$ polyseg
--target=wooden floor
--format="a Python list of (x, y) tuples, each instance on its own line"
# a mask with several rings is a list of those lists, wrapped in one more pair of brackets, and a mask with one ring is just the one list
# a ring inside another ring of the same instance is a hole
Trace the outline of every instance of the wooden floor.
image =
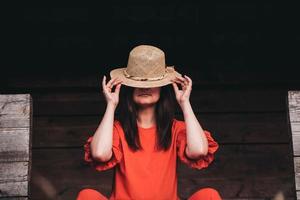
[[(191, 102), (198, 119), (203, 128), (211, 131), (212, 135), (221, 146), (215, 157), (215, 161), (205, 170), (191, 170), (181, 163), (178, 168), (179, 195), (184, 199), (200, 188), (205, 187), (212, 187), (218, 190), (224, 199), (230, 199), (243, 200), (250, 199), (254, 200), (271, 199), (276, 193), (283, 192), (287, 199), (295, 199), (295, 186), (293, 168), (293, 159), (291, 141), (291, 136), (289, 132), (287, 118), (287, 86), (237, 85), (222, 85), (204, 84), (194, 81)], [(38, 78), (34, 79), (8, 79), (1, 88), (1, 93), (31, 93), (33, 102), (33, 145), (31, 195), (33, 200), (48, 199), (75, 199), (77, 192), (81, 189), (87, 187), (94, 188), (109, 196), (111, 189), (113, 170), (98, 173), (83, 162), (83, 144), (87, 137), (93, 134), (99, 123), (105, 108), (105, 102), (101, 93), (99, 78), (92, 76), (78, 79), (74, 78), (65, 79), (52, 77), (47, 79)], [(177, 117), (183, 119), (179, 111)]]

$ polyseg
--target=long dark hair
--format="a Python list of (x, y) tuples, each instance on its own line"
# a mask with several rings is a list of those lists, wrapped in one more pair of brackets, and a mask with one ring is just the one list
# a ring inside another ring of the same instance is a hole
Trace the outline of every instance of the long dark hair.
[[(176, 105), (174, 100), (175, 96), (173, 89), (170, 84), (166, 86), (162, 86), (160, 90), (160, 98), (156, 104), (155, 109), (157, 137), (155, 149), (160, 150), (167, 150), (170, 148), (172, 136), (171, 132), (172, 124), (175, 113), (175, 107)], [(130, 148), (135, 151), (142, 149), (138, 132), (137, 121), (137, 109), (136, 105), (133, 100), (133, 94), (134, 88), (123, 85), (120, 91), (119, 105), (118, 110), (118, 117), (117, 117), (121, 124), (124, 131), (127, 143)]]

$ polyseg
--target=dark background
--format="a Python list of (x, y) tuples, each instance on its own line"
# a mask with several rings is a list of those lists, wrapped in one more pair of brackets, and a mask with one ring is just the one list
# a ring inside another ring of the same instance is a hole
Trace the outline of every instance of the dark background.
[(4, 17), (3, 37), (1, 66), (10, 74), (14, 75), (18, 74), (27, 75), (42, 74), (46, 75), (95, 74), (105, 72), (119, 66), (126, 66), (129, 52), (135, 46), (141, 44), (150, 44), (161, 48), (166, 54), (166, 61), (168, 65), (173, 65), (183, 73), (189, 73), (192, 68), (198, 72), (200, 76), (193, 77), (205, 81), (217, 82), (230, 81), (260, 81), (264, 82), (273, 81), (283, 84), (299, 80), (297, 74), (300, 62), (298, 57), (299, 53), (300, 35), (298, 27), (299, 19), (298, 6), (291, 4), (270, 3), (265, 1), (229, 3), (230, 2), (208, 3), (201, 3), (194, 1), (110, 1), (93, 5), (84, 3), (80, 4), (66, 4), (20, 5), (3, 9)]

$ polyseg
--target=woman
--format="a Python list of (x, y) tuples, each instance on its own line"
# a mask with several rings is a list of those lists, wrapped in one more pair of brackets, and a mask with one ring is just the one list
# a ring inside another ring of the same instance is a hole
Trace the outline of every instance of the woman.
[[(157, 199), (178, 200), (177, 191), (176, 156), (191, 168), (201, 169), (206, 167), (213, 161), (215, 152), (219, 147), (217, 143), (211, 136), (210, 132), (202, 129), (192, 109), (189, 99), (192, 88), (192, 80), (187, 76), (183, 77), (171, 67), (165, 66), (165, 60), (163, 51), (150, 45), (141, 45), (130, 51), (127, 67), (113, 70), (110, 74), (112, 78), (107, 84), (105, 75), (102, 81), (102, 88), (107, 104), (106, 111), (100, 124), (93, 137), (90, 137), (85, 145), (85, 160), (91, 163), (97, 170), (101, 171), (116, 167), (113, 192), (108, 199)], [(188, 200), (212, 200), (220, 200), (221, 198), (218, 192), (212, 188), (202, 188), (190, 196)], [(83, 189), (78, 193), (77, 200), (93, 199), (98, 200), (107, 198), (98, 191), (91, 189)], [(175, 98), (183, 113), (184, 121), (176, 120), (174, 116)], [(119, 119), (115, 121), (114, 116), (120, 98), (120, 104)], [(122, 83), (124, 87), (121, 92)]]

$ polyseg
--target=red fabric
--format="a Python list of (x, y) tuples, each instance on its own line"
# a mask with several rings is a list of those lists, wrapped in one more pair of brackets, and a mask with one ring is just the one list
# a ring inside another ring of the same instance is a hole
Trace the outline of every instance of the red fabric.
[[(188, 200), (222, 200), (219, 194), (215, 189), (211, 188), (204, 188), (202, 189), (201, 189), (196, 192), (189, 197)], [(107, 200), (109, 199), (96, 190), (92, 189), (82, 189), (78, 194), (76, 199), (79, 200)]]
[(96, 190), (87, 188), (82, 190), (78, 193), (76, 200), (108, 200), (105, 196)]
[(218, 144), (213, 139), (209, 131), (205, 130), (205, 134), (208, 140), (209, 146), (208, 154), (197, 160), (190, 159), (186, 156), (184, 151), (186, 144), (186, 132), (185, 123), (186, 122), (174, 119), (172, 127), (172, 141), (170, 149), (164, 152), (162, 151), (155, 151), (154, 148), (156, 140), (156, 126), (146, 128), (138, 127), (141, 144), (144, 149), (137, 152), (132, 152), (127, 144), (123, 130), (120, 123), (116, 120), (114, 121), (113, 134), (113, 156), (108, 162), (99, 162), (92, 159), (90, 148), (90, 144), (92, 140), (91, 136), (85, 145), (85, 160), (90, 163), (96, 170), (101, 171), (116, 167), (115, 184), (111, 195), (109, 199), (170, 199), (174, 200), (179, 199), (177, 195), (177, 184), (176, 163), (177, 155), (182, 162), (192, 168), (199, 169), (206, 168), (214, 159), (214, 154), (218, 148)]
[(212, 137), (210, 132), (206, 130), (204, 130), (204, 132), (208, 141), (208, 153), (207, 155), (202, 157), (202, 159), (198, 159), (196, 160), (188, 158), (185, 153), (185, 148), (187, 144), (185, 122), (181, 121), (176, 122), (179, 123), (178, 127), (178, 131), (177, 144), (178, 150), (177, 152), (179, 157), (181, 161), (191, 168), (201, 169), (204, 168), (208, 167), (208, 166), (214, 159), (214, 153), (218, 150), (219, 146), (215, 140)]
[(219, 193), (215, 189), (207, 187), (208, 188), (203, 188), (199, 190), (193, 194), (187, 199), (189, 200), (222, 200), (222, 199)]

